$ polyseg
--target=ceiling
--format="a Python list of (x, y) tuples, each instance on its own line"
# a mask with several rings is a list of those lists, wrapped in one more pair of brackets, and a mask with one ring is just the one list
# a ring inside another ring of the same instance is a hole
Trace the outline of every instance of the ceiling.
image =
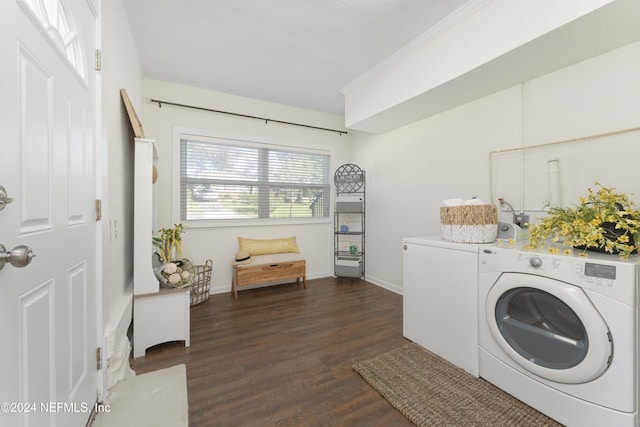
[(128, 14), (145, 77), (204, 88), (242, 96), (340, 115), (344, 115), (344, 99), (341, 89), (413, 41), (479, 0), (159, 0), (127, 0), (123, 3)]

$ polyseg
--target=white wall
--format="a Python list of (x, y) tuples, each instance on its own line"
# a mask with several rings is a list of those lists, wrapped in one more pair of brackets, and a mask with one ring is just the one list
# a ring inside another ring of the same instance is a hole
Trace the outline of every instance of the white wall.
[[(277, 142), (300, 147), (328, 149), (332, 151), (332, 170), (347, 161), (350, 136), (335, 133), (274, 123), (266, 124), (262, 121), (166, 105), (161, 108), (148, 100), (155, 99), (250, 115), (335, 129), (343, 129), (343, 117), (181, 85), (149, 79), (144, 79), (144, 88), (143, 123), (147, 138), (155, 139), (159, 152), (157, 189), (158, 193), (157, 228), (170, 226), (181, 221), (177, 214), (179, 200), (174, 185), (177, 171), (174, 167), (174, 131), (177, 127), (204, 130), (212, 135), (231, 136), (254, 141)], [(333, 275), (332, 252), (332, 217), (325, 222), (317, 224), (231, 226), (203, 228), (188, 228), (183, 236), (183, 256), (190, 259), (196, 264), (203, 264), (206, 259), (212, 259), (214, 270), (211, 287), (213, 293), (228, 292), (231, 288), (231, 263), (238, 248), (237, 237), (266, 238), (296, 236), (300, 250), (307, 260), (307, 278), (313, 278)]]
[[(491, 201), (490, 153), (494, 151), (632, 128), (640, 126), (640, 84), (636, 76), (640, 74), (640, 42), (631, 45), (525, 83), (432, 117), (380, 135), (353, 134), (352, 160), (367, 171), (367, 279), (382, 286), (402, 292), (402, 237), (439, 234), (439, 208), (443, 199), (454, 197), (468, 198), (475, 196)], [(524, 198), (521, 189), (537, 196), (527, 198), (527, 209), (536, 210), (541, 208), (541, 197), (549, 195), (538, 188), (548, 188), (546, 162), (549, 157), (559, 158), (561, 170), (563, 199), (575, 202), (595, 180), (623, 191), (639, 194), (640, 170), (636, 167), (640, 149), (637, 143), (639, 131), (621, 135), (591, 139), (586, 142), (570, 143), (561, 152), (555, 148), (536, 150), (536, 155), (526, 154), (524, 162), (525, 173), (521, 174), (521, 153), (493, 159), (498, 166), (494, 168), (496, 195), (517, 203)]]
[(439, 207), (443, 199), (458, 197), (467, 199), (474, 196), (489, 200), (489, 148), (509, 147), (519, 140), (519, 89), (513, 88), (382, 135), (355, 134), (352, 150), (354, 162), (367, 171), (367, 211), (366, 276), (368, 280), (398, 292), (402, 290), (402, 238), (420, 235), (439, 234)]
[(103, 136), (101, 142), (104, 161), (103, 193), (105, 197), (103, 204), (103, 317), (106, 356), (108, 365), (106, 386), (108, 387), (128, 373), (128, 341), (124, 341), (132, 314), (133, 246), (133, 136), (129, 122), (120, 97), (120, 89), (125, 87), (137, 111), (141, 112), (142, 88), (142, 69), (122, 0), (102, 1), (103, 25), (102, 73)]
[[(617, 187), (620, 191), (640, 194), (640, 189), (635, 183), (639, 175), (637, 157), (639, 132), (631, 132), (599, 137), (597, 136), (640, 127), (640, 80), (637, 76), (640, 69), (640, 41), (627, 46), (526, 83), (523, 87), (523, 146), (544, 146), (521, 153), (495, 154), (496, 172), (494, 190), (496, 195), (511, 199), (515, 208), (533, 212), (535, 218), (546, 200), (550, 200), (547, 161), (558, 158), (560, 173), (558, 183), (561, 198), (555, 204), (567, 205), (577, 204), (579, 195), (587, 195), (587, 189), (596, 179), (608, 187)], [(563, 141), (575, 141), (553, 145), (548, 144)], [(524, 170), (521, 166), (521, 154), (524, 160)]]

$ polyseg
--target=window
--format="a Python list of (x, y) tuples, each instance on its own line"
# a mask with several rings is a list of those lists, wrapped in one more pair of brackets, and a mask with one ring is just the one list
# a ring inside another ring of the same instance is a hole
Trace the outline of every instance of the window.
[(183, 138), (180, 142), (180, 211), (181, 221), (240, 220), (328, 217), (330, 191), (329, 176), (330, 154), (318, 151), (295, 151), (269, 145), (222, 139), (208, 140), (189, 139)]
[(78, 73), (82, 79), (86, 79), (86, 67), (83, 59), (82, 46), (79, 39), (79, 35), (75, 28), (62, 0), (22, 0), (38, 21), (47, 35), (59, 51), (60, 53)]

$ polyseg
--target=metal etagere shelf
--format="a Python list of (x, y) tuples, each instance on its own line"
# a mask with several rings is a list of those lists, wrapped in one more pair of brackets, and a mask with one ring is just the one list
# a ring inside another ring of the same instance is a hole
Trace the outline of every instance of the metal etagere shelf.
[(334, 213), (334, 276), (341, 278), (363, 278), (365, 274), (365, 210), (366, 182), (365, 171), (353, 164), (344, 164), (337, 169), (334, 176), (334, 183), (336, 187), (336, 199)]

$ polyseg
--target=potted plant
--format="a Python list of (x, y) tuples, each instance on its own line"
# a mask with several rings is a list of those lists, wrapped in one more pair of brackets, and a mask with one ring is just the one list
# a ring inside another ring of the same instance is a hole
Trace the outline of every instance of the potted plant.
[[(640, 235), (640, 210), (635, 208), (635, 203), (629, 199), (629, 195), (622, 193), (617, 193), (614, 188), (603, 187), (599, 182), (594, 183), (599, 187), (596, 191), (589, 187), (589, 196), (581, 197), (579, 205), (566, 208), (552, 206), (548, 203), (544, 206), (549, 215), (542, 219), (540, 223), (530, 227), (529, 240), (529, 250), (544, 246), (547, 240), (570, 247), (607, 253), (618, 254), (623, 258), (628, 258), (630, 254), (637, 252)], [(558, 248), (550, 247), (548, 251), (559, 252)]]
[(184, 233), (184, 228), (182, 224), (174, 224), (173, 228), (162, 228), (159, 230), (160, 236), (153, 236), (153, 245), (157, 247), (158, 251), (163, 263), (165, 263), (172, 259), (180, 259), (182, 254), (181, 239), (181, 234)]
[(153, 236), (153, 245), (158, 248), (157, 252), (161, 259), (161, 264), (154, 267), (154, 271), (161, 285), (165, 287), (182, 288), (191, 284), (196, 270), (190, 260), (182, 258), (182, 245), (181, 236), (184, 232), (184, 228), (182, 224), (174, 224), (173, 228), (163, 228), (159, 229), (159, 236)]

